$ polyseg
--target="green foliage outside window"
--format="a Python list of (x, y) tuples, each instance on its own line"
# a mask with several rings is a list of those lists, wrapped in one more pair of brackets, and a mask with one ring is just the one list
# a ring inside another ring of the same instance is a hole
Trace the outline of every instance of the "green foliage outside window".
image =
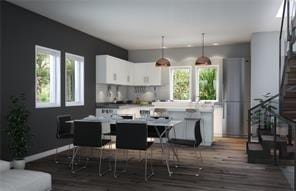
[(200, 68), (199, 71), (199, 78), (197, 83), (199, 83), (199, 94), (200, 100), (216, 100), (216, 92), (217, 72), (216, 68)]
[(190, 98), (190, 70), (186, 69), (175, 69), (173, 73), (173, 99), (176, 100), (189, 100)]
[(42, 54), (38, 53), (36, 59), (36, 73), (37, 93), (36, 98), (37, 102), (42, 102), (47, 103), (45, 102), (50, 102), (50, 56), (46, 54)]
[(75, 61), (72, 59), (66, 58), (66, 101), (69, 102), (74, 102), (75, 100)]

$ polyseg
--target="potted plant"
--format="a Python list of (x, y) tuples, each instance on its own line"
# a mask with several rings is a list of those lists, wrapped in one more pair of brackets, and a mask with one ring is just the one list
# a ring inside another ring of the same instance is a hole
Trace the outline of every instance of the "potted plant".
[(13, 157), (13, 167), (17, 169), (24, 169), (25, 167), (25, 162), (24, 158), (26, 155), (28, 151), (30, 143), (30, 128), (28, 124), (28, 120), (30, 113), (26, 107), (25, 102), (25, 98), (24, 94), (19, 95), (21, 96), (11, 96), (10, 99), (11, 104), (10, 106), (10, 110), (7, 115), (7, 119), (8, 125), (6, 131), (6, 132), (8, 136), (9, 144), (9, 149)]

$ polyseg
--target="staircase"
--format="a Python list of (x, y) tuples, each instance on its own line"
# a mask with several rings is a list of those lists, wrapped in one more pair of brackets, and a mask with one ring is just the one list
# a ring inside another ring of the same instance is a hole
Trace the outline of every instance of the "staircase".
[(280, 114), (285, 117), (292, 120), (296, 120), (296, 55), (293, 55), (288, 58), (287, 59), (287, 63), (285, 67), (285, 70), (283, 74), (283, 78), (282, 80), (280, 97), (281, 101), (280, 110)]
[[(290, 10), (294, 11), (296, 15), (296, 0), (284, 0), (283, 15), (281, 25), (281, 29), (279, 41), (279, 69), (279, 94), (272, 96), (266, 96), (264, 100), (260, 100), (260, 103), (248, 110), (248, 141), (246, 145), (248, 160), (249, 163), (265, 163), (284, 166), (294, 166), (294, 190), (296, 190), (296, 16), (293, 18), (290, 17)], [(287, 36), (283, 37), (283, 27), (286, 19), (286, 30)], [(285, 43), (281, 43), (284, 37)], [(281, 55), (284, 49), (284, 56)], [(283, 57), (285, 61), (282, 63)], [(293, 8), (290, 8), (291, 3)]]
[(259, 104), (249, 110), (249, 134), (248, 141), (246, 146), (248, 157), (248, 163), (255, 163), (278, 164), (280, 160), (285, 161), (294, 161), (294, 145), (295, 141), (292, 140), (293, 136), (293, 131), (296, 127), (296, 123), (280, 115), (276, 109), (270, 109), (272, 104), (275, 100), (279, 98), (279, 95), (275, 95), (265, 100)]

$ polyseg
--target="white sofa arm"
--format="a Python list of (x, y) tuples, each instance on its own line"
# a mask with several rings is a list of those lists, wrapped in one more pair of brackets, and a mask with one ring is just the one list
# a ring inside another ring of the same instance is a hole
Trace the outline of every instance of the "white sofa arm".
[(0, 173), (1, 173), (10, 169), (10, 162), (5, 161), (1, 160), (0, 161)]

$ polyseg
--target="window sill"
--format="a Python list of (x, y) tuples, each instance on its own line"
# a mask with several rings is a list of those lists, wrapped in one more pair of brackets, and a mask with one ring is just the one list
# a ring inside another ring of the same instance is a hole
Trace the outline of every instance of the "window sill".
[(84, 106), (84, 103), (80, 102), (66, 102), (65, 106), (67, 107), (78, 106)]
[(61, 107), (61, 105), (59, 104), (47, 103), (49, 104), (40, 104), (36, 103), (35, 108), (37, 109), (50, 108), (54, 108)]
[(187, 102), (192, 102), (192, 100), (173, 100), (170, 102), (184, 102), (189, 103)]

